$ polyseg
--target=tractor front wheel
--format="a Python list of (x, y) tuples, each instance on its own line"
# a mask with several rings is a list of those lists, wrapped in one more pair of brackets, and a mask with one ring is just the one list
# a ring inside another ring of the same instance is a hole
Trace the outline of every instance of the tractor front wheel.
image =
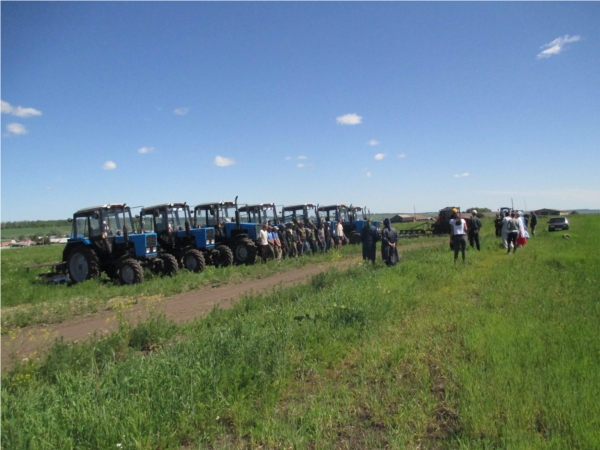
[(252, 265), (256, 260), (257, 253), (257, 249), (255, 245), (252, 241), (244, 239), (238, 243), (233, 252), (234, 259), (236, 264), (241, 265), (243, 264), (248, 265)]
[(353, 232), (350, 236), (349, 240), (350, 244), (355, 245), (361, 243), (361, 237), (360, 233), (356, 232)]
[(120, 263), (119, 274), (119, 279), (122, 284), (128, 285), (140, 283), (143, 281), (143, 271), (141, 266), (139, 262), (131, 258), (126, 258)]
[(80, 246), (73, 250), (69, 255), (67, 259), (67, 266), (70, 279), (74, 283), (79, 283), (89, 279), (98, 277), (100, 274), (100, 268), (98, 256), (94, 251), (86, 247)]
[(205, 262), (203, 254), (197, 250), (193, 249), (187, 251), (184, 256), (183, 260), (185, 268), (193, 272), (199, 273), (203, 271), (205, 267)]
[(226, 267), (234, 263), (234, 257), (232, 252), (230, 248), (224, 245), (219, 245), (216, 249), (217, 254), (215, 260), (215, 267)]
[(178, 266), (177, 259), (173, 255), (166, 253), (159, 255), (159, 257), (162, 261), (162, 266), (161, 271), (163, 276), (175, 276), (178, 272)]

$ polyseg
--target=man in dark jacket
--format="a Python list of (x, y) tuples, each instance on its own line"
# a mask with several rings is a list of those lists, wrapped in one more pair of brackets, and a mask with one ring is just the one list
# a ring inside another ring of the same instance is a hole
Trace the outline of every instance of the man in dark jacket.
[(480, 246), (479, 231), (482, 226), (481, 220), (477, 217), (477, 210), (472, 210), (472, 216), (468, 225), (468, 234), (470, 246), (473, 248), (475, 244), (478, 251), (480, 251)]
[(282, 258), (284, 259), (288, 257), (288, 251), (289, 253), (288, 246), (288, 241), (286, 233), (286, 229), (284, 224), (280, 224), (278, 228), (278, 236), (281, 243), (282, 254)]
[(535, 236), (535, 230), (537, 223), (537, 216), (535, 212), (536, 211), (531, 211), (530, 221), (530, 225), (531, 235), (534, 236)]
[(378, 230), (372, 223), (371, 219), (368, 219), (367, 223), (363, 227), (361, 234), (363, 260), (370, 260), (375, 265), (376, 253), (376, 243), (379, 239), (379, 234)]

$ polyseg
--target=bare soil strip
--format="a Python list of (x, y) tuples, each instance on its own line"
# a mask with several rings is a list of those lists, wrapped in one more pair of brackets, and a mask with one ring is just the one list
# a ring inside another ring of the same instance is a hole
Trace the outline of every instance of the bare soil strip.
[[(346, 269), (353, 264), (357, 263), (360, 259), (346, 259), (334, 264), (319, 264), (257, 280), (251, 280), (238, 284), (181, 293), (167, 298), (162, 307), (167, 319), (180, 323), (194, 320), (207, 314), (215, 307), (230, 308), (243, 294), (258, 294), (303, 283), (315, 275), (333, 266), (341, 270)], [(37, 357), (54, 344), (55, 340), (61, 338), (66, 342), (85, 341), (93, 335), (100, 336), (114, 332), (118, 327), (117, 312), (110, 310), (83, 317), (74, 318), (64, 322), (43, 326), (38, 325), (22, 328), (17, 335), (1, 335), (1, 355), (2, 373), (6, 372), (15, 361), (28, 357)], [(144, 320), (148, 314), (148, 305), (137, 303), (126, 310), (126, 319), (133, 325)], [(438, 245), (440, 240), (421, 242), (398, 248), (403, 251)]]

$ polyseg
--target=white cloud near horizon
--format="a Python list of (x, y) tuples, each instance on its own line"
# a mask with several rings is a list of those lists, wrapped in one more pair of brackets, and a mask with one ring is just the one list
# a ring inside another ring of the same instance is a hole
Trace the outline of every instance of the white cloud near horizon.
[(366, 171), (365, 177), (369, 178), (371, 177), (371, 173), (369, 170), (367, 173)]
[(555, 39), (549, 43), (545, 44), (539, 48), (545, 49), (537, 55), (537, 59), (549, 58), (551, 56), (559, 54), (564, 48), (566, 44), (579, 41), (581, 39), (579, 35), (573, 36), (566, 35)]
[(33, 108), (24, 108), (20, 106), (14, 107), (7, 102), (1, 99), (1, 113), (6, 114), (10, 114), (18, 117), (25, 118), (29, 117), (42, 115), (42, 112)]
[(214, 162), (217, 166), (221, 167), (225, 167), (230, 166), (235, 164), (235, 160), (231, 158), (227, 158), (216, 155)]
[(27, 129), (22, 124), (16, 123), (11, 123), (6, 126), (6, 129), (9, 135), (22, 135), (27, 134)]
[(405, 154), (402, 154), (398, 155), (398, 158), (405, 158), (406, 155)]
[(172, 112), (177, 115), (185, 115), (189, 112), (190, 108), (186, 107), (179, 107), (181, 108), (177, 108)]
[(116, 168), (116, 164), (112, 161), (108, 161), (104, 163), (103, 166), (102, 166), (104, 170), (113, 170)]
[(153, 147), (143, 147), (139, 149), (138, 148), (138, 153), (143, 154), (153, 153), (155, 152), (155, 148)]
[(374, 159), (379, 161), (380, 160), (384, 159), (386, 155), (385, 153), (380, 153), (375, 155)]
[(302, 160), (306, 160), (307, 158), (306, 156), (302, 155), (297, 157), (299, 158), (298, 159)]
[(338, 116), (336, 119), (338, 124), (345, 125), (356, 125), (361, 123), (362, 121), (362, 116), (358, 116), (357, 114), (353, 113), (351, 114), (347, 114), (342, 116)]
[(368, 145), (373, 146), (379, 145), (381, 143), (375, 139), (373, 139), (368, 142)]
[(304, 168), (305, 166), (305, 164), (301, 163), (297, 164), (297, 167), (300, 168)]
[(466, 172), (462, 174), (455, 174), (454, 176), (455, 178), (468, 177), (470, 173)]

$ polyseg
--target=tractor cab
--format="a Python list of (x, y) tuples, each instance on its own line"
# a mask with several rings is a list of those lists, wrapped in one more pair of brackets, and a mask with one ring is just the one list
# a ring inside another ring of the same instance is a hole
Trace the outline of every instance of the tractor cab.
[(168, 251), (172, 252), (182, 248), (187, 247), (198, 249), (209, 249), (215, 247), (215, 229), (211, 227), (204, 227), (200, 229), (191, 227), (191, 220), (189, 207), (185, 202), (181, 203), (167, 203), (143, 208), (140, 214), (140, 230), (152, 230), (157, 233), (160, 247)]
[(453, 212), (455, 210), (460, 212), (460, 207), (456, 206), (450, 206), (440, 210), (438, 216), (436, 217), (432, 232), (437, 235), (442, 234), (450, 234), (450, 223), (449, 223), (452, 218)]
[(316, 204), (308, 203), (304, 204), (282, 207), (281, 220), (284, 224), (302, 222), (306, 226), (310, 223), (317, 223), (319, 219)]
[(247, 205), (239, 207), (240, 218), (250, 223), (261, 224), (266, 223), (271, 226), (277, 225), (279, 222), (275, 204), (273, 203), (261, 203), (263, 204)]

